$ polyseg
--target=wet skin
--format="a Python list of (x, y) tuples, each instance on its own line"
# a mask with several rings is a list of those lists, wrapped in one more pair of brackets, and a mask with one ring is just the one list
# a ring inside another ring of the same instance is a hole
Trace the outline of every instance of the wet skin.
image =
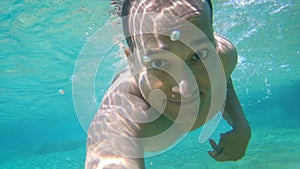
[[(224, 70), (225, 78), (228, 83), (226, 101), (223, 116), (235, 129), (230, 132), (237, 136), (243, 135), (243, 139), (232, 137), (227, 142), (225, 134), (218, 145), (213, 140), (209, 140), (214, 150), (208, 153), (218, 161), (235, 160), (240, 158), (244, 155), (250, 136), (250, 129), (233, 87), (230, 76), (237, 62), (237, 52), (233, 45), (227, 40), (219, 35), (213, 34), (212, 28), (208, 26), (203, 27), (204, 23), (209, 21), (202, 15), (190, 19), (190, 21), (207, 35), (208, 39), (202, 36), (196, 36), (189, 32), (188, 28), (181, 28), (182, 35), (186, 40), (187, 44), (183, 44), (179, 41), (171, 41), (169, 37), (163, 36), (159, 36), (160, 41), (165, 45), (159, 47), (155, 44), (147, 43), (152, 52), (148, 55), (153, 59), (145, 65), (148, 70), (141, 75), (137, 75), (136, 79), (133, 83), (140, 92), (136, 94), (144, 98), (150, 104), (149, 96), (152, 90), (157, 89), (161, 90), (166, 96), (166, 106), (162, 116), (153, 122), (144, 124), (140, 124), (142, 131), (139, 137), (147, 137), (159, 134), (167, 129), (172, 125), (177, 125), (176, 131), (174, 131), (174, 135), (179, 135), (186, 131), (187, 127), (182, 123), (175, 124), (175, 122), (180, 106), (190, 107), (198, 101), (194, 98), (200, 97), (200, 102), (197, 117), (194, 124), (190, 130), (196, 129), (205, 123), (211, 104), (211, 85), (206, 66), (214, 66), (214, 60), (219, 58), (221, 60)], [(181, 74), (182, 78), (186, 76), (181, 73), (180, 65), (174, 65), (174, 62), (171, 58), (175, 56), (166, 56), (172, 54), (181, 59), (190, 69), (196, 81), (198, 90), (194, 90), (193, 84), (189, 84), (189, 80), (187, 80), (187, 91), (184, 95), (173, 88), (180, 86), (169, 74), (159, 69), (167, 70), (170, 67), (176, 67), (178, 72), (172, 68), (173, 74)], [(176, 137), (159, 141), (155, 144), (151, 143), (145, 143), (145, 150), (154, 151), (162, 149), (176, 141)], [(226, 140), (227, 144), (231, 144), (242, 145), (238, 148), (232, 147), (225, 150), (222, 140)], [(130, 60), (131, 55), (129, 51), (126, 52)], [(242, 140), (242, 144), (238, 143), (238, 139)], [(212, 103), (215, 104), (220, 105), (220, 103)], [(203, 62), (206, 62), (205, 66)]]
[[(198, 115), (193, 128), (193, 130), (204, 124), (209, 110), (211, 98), (211, 87), (209, 75), (206, 69), (208, 66), (212, 67), (216, 67), (216, 60), (220, 58), (222, 65), (220, 65), (224, 71), (218, 72), (226, 75), (224, 80), (228, 81), (236, 63), (237, 56), (233, 45), (224, 39), (215, 35), (220, 42), (215, 43), (214, 37), (203, 35), (196, 35), (187, 27), (183, 26), (180, 29), (182, 39), (184, 39), (185, 43), (178, 41), (173, 41), (167, 36), (158, 36), (159, 41), (163, 43), (163, 46), (159, 46), (149, 37), (145, 40), (150, 43), (146, 43), (148, 51), (147, 56), (152, 59), (146, 63), (142, 63), (146, 68), (146, 70), (136, 75), (136, 84), (145, 100), (150, 104), (149, 95), (155, 89), (160, 89), (166, 96), (166, 104), (164, 116), (171, 120), (170, 124), (176, 120), (180, 106), (188, 107), (189, 105), (192, 108), (197, 101), (201, 100), (198, 111)], [(211, 27), (203, 28), (203, 25), (210, 25), (202, 23), (206, 21), (202, 15), (190, 19), (191, 24), (192, 23), (200, 29), (206, 30), (204, 34), (212, 35), (212, 31)], [(172, 75), (178, 76), (181, 81), (176, 82)], [(187, 68), (193, 73), (189, 74), (183, 70)], [(176, 60), (176, 57), (183, 61), (181, 63)], [(180, 92), (179, 88), (183, 88), (184, 93)], [(180, 82), (185, 82), (184, 85), (180, 86)], [(195, 85), (191, 79), (195, 79), (196, 83)], [(128, 57), (132, 56), (127, 50)], [(224, 98), (219, 101), (223, 102), (225, 98)], [(217, 45), (217, 55), (215, 45)]]

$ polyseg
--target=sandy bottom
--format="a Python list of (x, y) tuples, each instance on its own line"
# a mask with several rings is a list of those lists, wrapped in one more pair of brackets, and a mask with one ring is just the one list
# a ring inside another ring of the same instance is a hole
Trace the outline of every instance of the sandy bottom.
[[(300, 168), (300, 128), (292, 129), (276, 128), (278, 129), (252, 129), (252, 138), (247, 153), (243, 159), (236, 162), (215, 162), (206, 152), (211, 149), (208, 143), (201, 144), (196, 141), (200, 133), (195, 132), (190, 134), (185, 140), (180, 143), (174, 148), (169, 151), (158, 156), (152, 157), (146, 159), (146, 167), (150, 169), (192, 169), (196, 168), (203, 169), (267, 169), (279, 169), (283, 168), (288, 169), (293, 169)], [(80, 169), (84, 168), (85, 152), (85, 147), (81, 147), (72, 151), (44, 154), (8, 162), (4, 164), (0, 164), (0, 169), (65, 169), (69, 168), (76, 169)]]

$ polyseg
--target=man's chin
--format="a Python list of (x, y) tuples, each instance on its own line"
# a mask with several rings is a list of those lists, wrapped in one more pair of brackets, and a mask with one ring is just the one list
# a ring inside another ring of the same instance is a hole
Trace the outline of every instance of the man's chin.
[(188, 123), (192, 125), (195, 123), (199, 110), (199, 105), (191, 104), (181, 106), (176, 104), (172, 104), (168, 103), (166, 107), (166, 111), (164, 113), (165, 116), (172, 121), (176, 123)]

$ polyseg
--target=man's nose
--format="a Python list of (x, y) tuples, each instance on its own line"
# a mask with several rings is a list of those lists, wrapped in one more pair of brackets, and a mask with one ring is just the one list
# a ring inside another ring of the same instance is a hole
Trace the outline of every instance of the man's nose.
[(182, 80), (179, 84), (179, 85), (172, 87), (172, 92), (176, 93), (180, 93), (182, 96), (187, 97), (191, 97), (193, 95), (195, 88), (195, 84), (193, 84), (189, 82), (186, 80)]

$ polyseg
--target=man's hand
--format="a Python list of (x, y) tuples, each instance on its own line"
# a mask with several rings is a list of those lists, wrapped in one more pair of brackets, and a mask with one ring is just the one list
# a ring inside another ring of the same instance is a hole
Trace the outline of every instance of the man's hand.
[(208, 152), (211, 157), (218, 161), (235, 161), (243, 157), (245, 153), (250, 137), (250, 130), (246, 128), (236, 128), (224, 134), (221, 134), (220, 141), (217, 145), (215, 141), (211, 139), (209, 140), (213, 150)]
[(243, 157), (245, 153), (251, 134), (251, 130), (247, 120), (244, 115), (241, 105), (235, 92), (231, 79), (229, 79), (227, 86), (227, 93), (225, 107), (223, 115), (227, 122), (231, 125), (233, 129), (225, 134), (221, 134), (220, 140), (218, 145), (214, 140), (210, 140), (210, 143), (213, 149), (213, 150), (208, 152), (211, 157), (218, 161), (235, 161)]

